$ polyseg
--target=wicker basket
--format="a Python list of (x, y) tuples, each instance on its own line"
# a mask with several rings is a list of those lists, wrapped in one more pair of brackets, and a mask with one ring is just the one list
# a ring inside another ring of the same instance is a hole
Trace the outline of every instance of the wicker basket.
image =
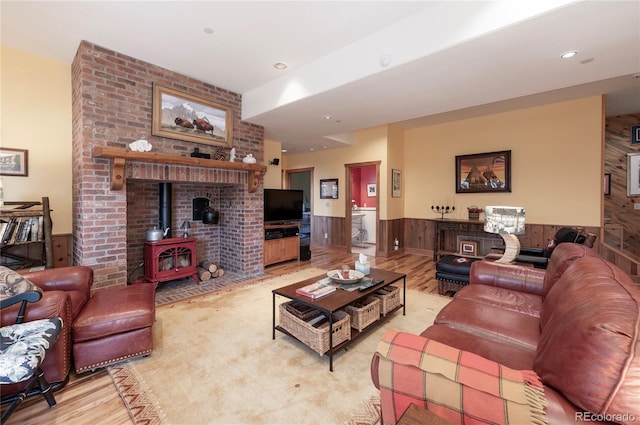
[(364, 303), (354, 304), (345, 307), (345, 311), (351, 316), (351, 327), (360, 331), (376, 321), (380, 318), (380, 302), (378, 298), (371, 296), (372, 297), (367, 297)]
[[(280, 326), (290, 334), (302, 342), (314, 351), (321, 355), (325, 354), (329, 349), (329, 330), (328, 321), (317, 328), (305, 321), (296, 317), (289, 312), (286, 307), (287, 302), (279, 305), (279, 312)], [(333, 331), (332, 344), (334, 347), (343, 342), (351, 339), (350, 316), (346, 313), (340, 310), (333, 313)]]
[(392, 310), (401, 305), (400, 296), (400, 288), (396, 286), (388, 285), (372, 294), (376, 298), (380, 299), (381, 303), (381, 313), (384, 317)]

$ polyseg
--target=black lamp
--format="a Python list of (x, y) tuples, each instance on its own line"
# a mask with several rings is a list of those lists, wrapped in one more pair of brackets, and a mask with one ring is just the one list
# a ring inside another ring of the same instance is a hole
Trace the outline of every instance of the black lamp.
[(279, 163), (280, 159), (278, 158), (274, 158), (273, 160), (269, 161), (269, 165), (277, 165), (275, 166), (279, 165)]

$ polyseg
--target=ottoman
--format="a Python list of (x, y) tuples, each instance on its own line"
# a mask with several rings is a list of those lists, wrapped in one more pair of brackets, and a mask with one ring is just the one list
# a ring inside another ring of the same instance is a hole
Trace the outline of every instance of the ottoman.
[(155, 318), (155, 284), (136, 284), (136, 285), (112, 287), (95, 291), (72, 325), (74, 363), (76, 372), (80, 373), (106, 366), (131, 358), (151, 354), (153, 347), (152, 328)]
[(454, 255), (445, 255), (436, 264), (436, 278), (438, 281), (438, 292), (441, 296), (449, 292), (456, 292), (469, 283), (469, 274), (472, 263), (480, 259), (474, 258), (470, 258)]

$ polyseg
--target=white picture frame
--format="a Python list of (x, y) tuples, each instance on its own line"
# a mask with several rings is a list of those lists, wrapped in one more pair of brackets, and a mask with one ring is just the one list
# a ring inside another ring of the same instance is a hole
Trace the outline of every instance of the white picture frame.
[(367, 184), (367, 197), (376, 197), (377, 195), (377, 190), (375, 182), (370, 184)]
[(477, 256), (478, 254), (478, 242), (476, 241), (460, 241), (459, 246), (459, 254), (463, 256)]
[(627, 153), (627, 196), (640, 196), (640, 153)]

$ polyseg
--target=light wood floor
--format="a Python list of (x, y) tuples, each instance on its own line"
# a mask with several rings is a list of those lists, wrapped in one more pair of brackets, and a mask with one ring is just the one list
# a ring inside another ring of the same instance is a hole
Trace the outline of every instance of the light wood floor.
[[(32, 397), (21, 404), (5, 424), (37, 425), (44, 424), (88, 424), (131, 425), (132, 421), (124, 404), (105, 370), (100, 370), (95, 372), (78, 375), (71, 373), (69, 383), (55, 394), (57, 406), (50, 408), (41, 396)], [(371, 267), (391, 270), (407, 274), (407, 288), (437, 294), (437, 282), (434, 278), (435, 267), (431, 257), (408, 254), (401, 254), (388, 258), (370, 258)], [(265, 271), (270, 275), (280, 275), (311, 267), (315, 267), (327, 270), (339, 268), (344, 264), (353, 265), (358, 256), (344, 250), (330, 249), (317, 249), (313, 248), (311, 261), (302, 262), (292, 261), (268, 267)]]

